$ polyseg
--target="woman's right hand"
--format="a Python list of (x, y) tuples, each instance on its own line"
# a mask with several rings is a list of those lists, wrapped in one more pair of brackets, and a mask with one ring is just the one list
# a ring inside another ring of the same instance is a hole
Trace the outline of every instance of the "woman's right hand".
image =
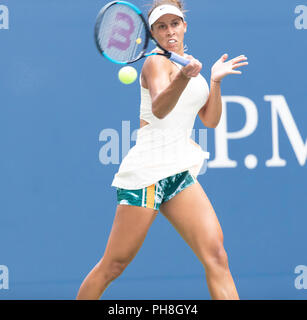
[(200, 72), (202, 68), (202, 63), (196, 59), (193, 56), (189, 55), (188, 55), (184, 57), (191, 61), (190, 62), (189, 64), (182, 68), (181, 67), (181, 72), (182, 72), (184, 76), (188, 78), (197, 77)]

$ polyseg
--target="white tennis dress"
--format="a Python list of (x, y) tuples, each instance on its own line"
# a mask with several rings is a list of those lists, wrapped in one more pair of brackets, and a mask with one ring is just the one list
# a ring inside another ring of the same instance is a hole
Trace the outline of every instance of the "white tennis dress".
[[(202, 148), (191, 139), (191, 136), (197, 114), (207, 101), (209, 94), (209, 88), (206, 80), (200, 74), (196, 77), (191, 78), (187, 86), (181, 95), (176, 105), (168, 115), (161, 120), (152, 114), (152, 100), (148, 89), (141, 87), (140, 119), (146, 120), (149, 124), (141, 128), (137, 132), (137, 138), (136, 143), (129, 151), (123, 160), (118, 171), (113, 178), (112, 186), (126, 189), (140, 189), (151, 185), (162, 179), (187, 170), (195, 177), (197, 177), (205, 159), (209, 159), (209, 153), (202, 150)], [(180, 64), (175, 64), (180, 68)]]

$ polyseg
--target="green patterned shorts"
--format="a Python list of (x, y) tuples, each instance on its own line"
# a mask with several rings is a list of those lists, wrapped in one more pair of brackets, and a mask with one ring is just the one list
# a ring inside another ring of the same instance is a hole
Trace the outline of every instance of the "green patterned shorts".
[(197, 181), (195, 177), (188, 172), (190, 171), (185, 171), (174, 175), (160, 180), (156, 183), (150, 186), (139, 189), (132, 190), (117, 188), (117, 204), (131, 205), (155, 209), (155, 210), (159, 210), (160, 205), (164, 202), (168, 201), (181, 191), (183, 190)]

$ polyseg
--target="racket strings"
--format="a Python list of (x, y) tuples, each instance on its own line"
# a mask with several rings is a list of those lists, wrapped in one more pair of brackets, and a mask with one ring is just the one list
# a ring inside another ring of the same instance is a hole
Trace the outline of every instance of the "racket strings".
[(112, 59), (121, 62), (126, 62), (136, 60), (141, 54), (143, 52), (146, 38), (146, 31), (142, 20), (138, 14), (128, 6), (118, 4), (110, 7), (104, 12), (100, 19), (99, 23), (96, 27), (97, 39), (100, 49)]

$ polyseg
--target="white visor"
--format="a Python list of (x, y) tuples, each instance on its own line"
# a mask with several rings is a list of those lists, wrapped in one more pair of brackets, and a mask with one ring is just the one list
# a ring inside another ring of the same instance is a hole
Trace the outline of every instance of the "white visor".
[(184, 18), (183, 14), (180, 9), (175, 6), (171, 5), (161, 5), (154, 9), (150, 15), (148, 20), (150, 28), (151, 28), (154, 23), (162, 16), (166, 14), (171, 14), (176, 15), (182, 18), (182, 19)]

